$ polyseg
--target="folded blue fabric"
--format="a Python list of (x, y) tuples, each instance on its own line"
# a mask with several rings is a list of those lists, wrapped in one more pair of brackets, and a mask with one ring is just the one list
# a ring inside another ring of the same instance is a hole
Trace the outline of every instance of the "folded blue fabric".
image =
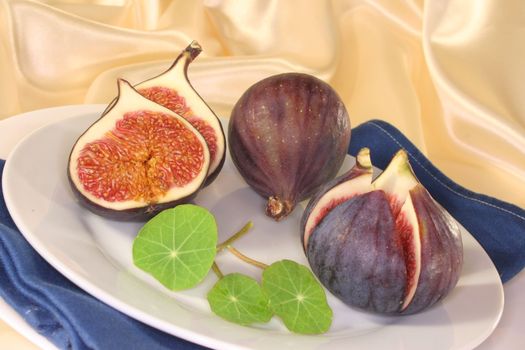
[[(141, 323), (113, 309), (84, 292), (67, 280), (39, 256), (25, 240), (18, 230), (7, 212), (3, 197), (0, 193), (0, 296), (16, 309), (36, 330), (62, 349), (196, 349), (202, 347), (166, 334)], [(507, 281), (525, 266), (525, 211), (517, 207), (490, 197), (468, 191), (451, 181), (428, 161), (409, 140), (390, 124), (380, 121), (371, 121), (354, 128), (349, 152), (354, 156), (361, 147), (370, 147), (374, 165), (384, 168), (398, 149), (403, 148), (408, 151), (411, 163), (417, 176), (436, 200), (442, 204), (480, 242), (494, 262), (503, 281)], [(0, 160), (0, 174), (3, 169), (4, 162)]]
[(393, 126), (386, 122), (378, 120), (373, 120), (360, 125), (353, 130), (349, 153), (355, 156), (362, 147), (366, 147), (370, 149), (372, 161), (375, 166), (384, 169), (397, 151), (403, 147), (408, 153), (411, 165), (419, 180), (439, 203), (476, 238), (491, 258), (497, 269), (503, 282), (508, 281), (525, 267), (525, 210), (513, 205), (485, 195), (472, 192), (460, 186), (447, 177), (440, 171), (398, 130)]

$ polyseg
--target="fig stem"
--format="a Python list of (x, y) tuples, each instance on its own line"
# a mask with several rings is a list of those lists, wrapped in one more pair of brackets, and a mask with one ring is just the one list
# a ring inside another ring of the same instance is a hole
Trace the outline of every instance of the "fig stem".
[(266, 215), (272, 218), (277, 221), (279, 221), (285, 217), (290, 214), (293, 209), (294, 205), (288, 200), (283, 200), (275, 196), (270, 196), (268, 200), (266, 208)]
[(265, 264), (256, 260), (250, 258), (243, 254), (232, 246), (227, 246), (227, 249), (235, 256), (241, 260), (247, 263), (257, 267), (264, 270), (269, 266)]
[(224, 275), (215, 261), (214, 261), (212, 265), (212, 269), (214, 273), (215, 273), (218, 278), (218, 279), (222, 279), (224, 276)]
[(243, 236), (253, 227), (253, 223), (252, 221), (248, 221), (241, 229), (223, 242), (217, 245), (217, 252), (221, 251)]
[(187, 55), (191, 63), (202, 51), (202, 47), (201, 46), (198, 42), (194, 40), (185, 48), (184, 53), (185, 54)]

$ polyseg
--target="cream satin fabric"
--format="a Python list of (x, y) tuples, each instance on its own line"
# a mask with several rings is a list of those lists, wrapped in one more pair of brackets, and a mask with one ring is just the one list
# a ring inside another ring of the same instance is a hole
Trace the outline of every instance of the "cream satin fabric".
[(492, 195), (525, 207), (525, 3), (521, 0), (404, 0), (345, 0), (323, 1), (277, 0), (234, 0), (170, 1), (155, 0), (43, 1), (0, 1), (0, 118), (5, 118), (18, 113), (51, 106), (82, 103), (108, 103), (116, 94), (116, 77), (123, 77), (135, 83), (160, 73), (192, 39), (199, 40), (205, 51), (190, 67), (190, 76), (196, 88), (220, 115), (228, 116), (232, 106), (248, 86), (269, 75), (291, 71), (307, 72), (326, 80), (339, 92), (347, 106), (354, 126), (373, 118), (384, 119), (401, 129), (446, 174), (470, 189)]

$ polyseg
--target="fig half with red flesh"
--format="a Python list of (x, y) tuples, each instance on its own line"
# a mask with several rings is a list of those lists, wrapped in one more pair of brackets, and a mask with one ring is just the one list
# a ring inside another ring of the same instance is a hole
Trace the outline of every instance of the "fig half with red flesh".
[(224, 133), (221, 123), (213, 111), (192, 86), (188, 77), (188, 68), (191, 62), (201, 53), (202, 48), (195, 40), (182, 51), (168, 70), (157, 76), (142, 82), (135, 86), (138, 92), (147, 98), (175, 112), (190, 122), (204, 137), (210, 151), (211, 162), (206, 182), (206, 185), (210, 184), (218, 175), (224, 163), (225, 159), (226, 146)]
[(336, 296), (349, 305), (382, 314), (410, 314), (422, 311), (443, 298), (453, 289), (459, 278), (463, 260), (462, 242), (459, 224), (433, 199), (425, 188), (419, 183), (410, 166), (406, 152), (402, 150), (396, 154), (386, 169), (373, 182), (371, 164), (368, 150), (364, 149), (359, 153), (355, 167), (314, 196), (305, 210), (301, 224), (303, 246), (311, 267), (322, 283)]
[(326, 83), (310, 75), (299, 73), (285, 73), (266, 78), (252, 85), (240, 98), (235, 105), (230, 118), (228, 130), (229, 149), (233, 162), (241, 175), (250, 187), (267, 200), (266, 214), (276, 220), (281, 220), (292, 212), (297, 203), (308, 198), (325, 183), (335, 177), (341, 166), (346, 154), (350, 140), (351, 131), (349, 117), (344, 104), (336, 92)]
[(210, 163), (210, 154), (204, 137), (186, 120), (170, 110), (143, 97), (127, 82), (121, 79), (118, 83), (119, 94), (98, 120), (91, 125), (77, 140), (70, 153), (68, 169), (68, 177), (73, 191), (82, 204), (92, 211), (100, 215), (117, 220), (146, 220), (162, 210), (188, 201), (195, 196), (204, 183)]

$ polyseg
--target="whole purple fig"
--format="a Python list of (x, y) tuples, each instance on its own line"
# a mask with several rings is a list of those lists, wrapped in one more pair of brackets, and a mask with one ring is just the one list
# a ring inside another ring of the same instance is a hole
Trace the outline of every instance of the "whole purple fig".
[(228, 136), (229, 149), (233, 162), (244, 179), (256, 192), (268, 200), (266, 214), (276, 220), (280, 220), (290, 214), (297, 203), (310, 197), (324, 183), (334, 178), (341, 166), (348, 148), (351, 130), (349, 116), (342, 101), (334, 90), (326, 83), (310, 75), (298, 73), (285, 73), (264, 79), (250, 87), (241, 97), (234, 107), (229, 121)]
[(378, 178), (372, 182), (372, 167), (367, 149), (363, 149), (357, 157), (356, 166), (346, 174), (328, 184), (312, 198), (304, 212), (301, 224), (303, 246), (311, 267), (321, 282), (336, 296), (349, 305), (383, 314), (411, 314), (424, 310), (446, 296), (455, 286), (459, 278), (463, 260), (462, 244), (459, 225), (430, 195), (413, 174), (405, 150), (399, 151)]

